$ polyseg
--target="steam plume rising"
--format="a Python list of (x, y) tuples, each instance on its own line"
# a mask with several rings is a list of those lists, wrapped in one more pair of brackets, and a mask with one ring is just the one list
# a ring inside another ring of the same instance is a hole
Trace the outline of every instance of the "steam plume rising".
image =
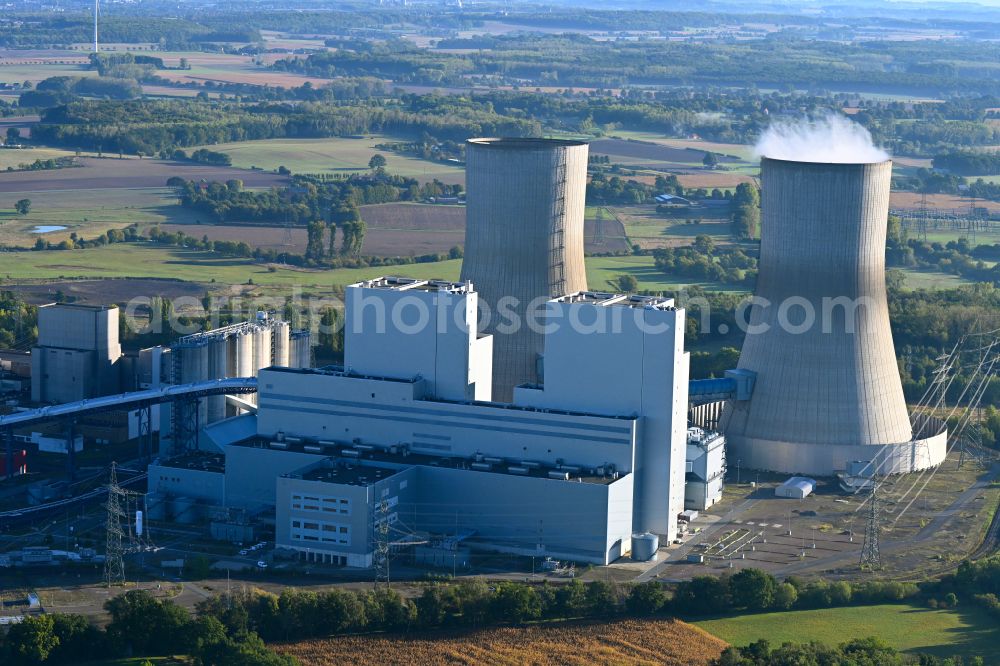
[(760, 137), (754, 149), (755, 156), (792, 161), (830, 163), (868, 163), (881, 162), (889, 158), (888, 153), (874, 145), (870, 132), (862, 126), (840, 115), (829, 114), (823, 117), (793, 121), (778, 121), (769, 126)]

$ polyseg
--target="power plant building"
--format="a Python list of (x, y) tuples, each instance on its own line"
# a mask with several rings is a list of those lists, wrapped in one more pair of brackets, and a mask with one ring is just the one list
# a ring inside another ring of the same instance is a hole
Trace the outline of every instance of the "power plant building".
[(32, 398), (33, 402), (58, 403), (71, 402), (116, 393), (120, 390), (119, 368), (118, 363), (122, 355), (119, 339), (119, 309), (115, 306), (92, 306), (73, 304), (50, 304), (38, 307), (38, 341), (31, 354)]
[(344, 366), (313, 369), (270, 368), (259, 371), (259, 410), (207, 426), (204, 435), (225, 453), (225, 471), (216, 474), (228, 506), (255, 512), (275, 511), (277, 546), (296, 550), (310, 560), (354, 566), (372, 565), (376, 524), (388, 520), (396, 542), (433, 535), (479, 549), (597, 563), (611, 562), (631, 550), (631, 534), (651, 531), (674, 539), (684, 498), (688, 356), (683, 351), (684, 314), (668, 299), (582, 292), (551, 300), (546, 306), (546, 323), (557, 324), (544, 332), (545, 383), (517, 386), (511, 404), (480, 399), (490, 391), (491, 337), (477, 333), (476, 294), (472, 284), (381, 278), (348, 287)]
[(466, 235), (461, 280), (474, 283), (491, 316), (483, 327), (494, 336), (493, 400), (510, 402), (515, 385), (539, 382), (539, 358), (543, 350), (543, 336), (524, 323), (529, 317), (538, 316), (546, 300), (587, 289), (584, 255), (584, 224), (588, 150), (586, 142), (527, 138), (482, 138), (469, 140), (466, 145)]
[(885, 282), (885, 243), (892, 162), (863, 164), (811, 163), (763, 158), (761, 251), (756, 295), (738, 367), (757, 376), (750, 399), (731, 401), (720, 423), (731, 448), (729, 459), (740, 458), (745, 467), (788, 473), (830, 476), (853, 460), (873, 460), (878, 473), (910, 472), (939, 464), (945, 457), (946, 433), (942, 430), (913, 429), (905, 404), (890, 327)]

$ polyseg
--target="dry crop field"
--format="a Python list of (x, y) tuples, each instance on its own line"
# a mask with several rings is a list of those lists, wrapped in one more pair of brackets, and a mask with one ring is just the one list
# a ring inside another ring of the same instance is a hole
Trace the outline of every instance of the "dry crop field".
[(295, 656), (306, 664), (321, 666), (352, 663), (363, 653), (368, 663), (405, 664), (524, 665), (571, 664), (575, 665), (612, 664), (694, 666), (707, 664), (721, 653), (727, 644), (692, 625), (676, 620), (622, 620), (608, 623), (578, 623), (521, 627), (507, 627), (468, 632), (442, 632), (430, 638), (405, 635), (377, 636), (348, 636), (275, 646), (278, 651)]

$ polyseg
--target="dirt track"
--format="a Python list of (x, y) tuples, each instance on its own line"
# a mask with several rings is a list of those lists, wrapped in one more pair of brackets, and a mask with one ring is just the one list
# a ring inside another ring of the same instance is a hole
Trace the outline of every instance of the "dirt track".
[(271, 173), (231, 168), (149, 159), (104, 157), (106, 158), (80, 158), (81, 167), (41, 171), (28, 171), (4, 173), (0, 181), (0, 192), (39, 192), (55, 190), (80, 190), (91, 189), (164, 187), (167, 179), (175, 175), (191, 180), (225, 181), (231, 179), (241, 179), (247, 187), (267, 187), (287, 184), (288, 179)]

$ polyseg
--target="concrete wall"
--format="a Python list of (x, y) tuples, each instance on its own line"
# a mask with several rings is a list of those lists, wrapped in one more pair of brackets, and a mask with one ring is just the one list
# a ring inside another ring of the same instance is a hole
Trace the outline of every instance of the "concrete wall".
[(309, 438), (348, 441), (358, 438), (364, 442), (388, 446), (404, 443), (421, 453), (471, 457), (477, 452), (517, 460), (554, 461), (561, 458), (568, 464), (597, 466), (612, 462), (622, 472), (631, 471), (636, 428), (636, 419), (560, 413), (475, 404), (469, 405), (420, 400), (420, 383), (386, 381), (315, 372), (270, 369), (261, 372), (259, 380), (261, 409), (257, 418), (258, 434), (270, 438), (278, 432)]
[(588, 146), (583, 142), (534, 139), (471, 139), (466, 146), (467, 219), (465, 249), (461, 279), (471, 281), (494, 315), (485, 330), (494, 334), (493, 400), (510, 401), (514, 385), (537, 382), (536, 359), (542, 352), (542, 336), (523, 325), (511, 332), (500, 330), (497, 310), (505, 296), (517, 299), (510, 309), (522, 322), (533, 299), (542, 299), (586, 289), (583, 236)]
[(40, 306), (38, 313), (38, 346), (32, 350), (32, 397), (34, 401), (60, 403), (117, 393), (121, 385), (117, 363), (122, 355), (118, 338), (119, 314), (117, 307), (110, 308), (57, 304)]
[(119, 324), (119, 312), (117, 307), (108, 308), (61, 304), (52, 304), (39, 307), (38, 312), (38, 345), (45, 347), (58, 347), (72, 349), (101, 351), (106, 357), (117, 359), (121, 352), (118, 338)]
[[(858, 447), (906, 443), (912, 433), (903, 395), (889, 323), (884, 276), (885, 237), (892, 162), (869, 164), (816, 164), (766, 159), (762, 161), (762, 243), (756, 295), (769, 303), (754, 305), (738, 367), (758, 373), (751, 400), (731, 403), (721, 422), (731, 448), (731, 458), (740, 457), (745, 465), (769, 470), (829, 475), (841, 468)], [(811, 323), (804, 314), (807, 308), (816, 316)]]
[(338, 563), (356, 567), (368, 567), (372, 565), (375, 521), (383, 519), (378, 514), (378, 506), (384, 498), (388, 507), (386, 516), (390, 526), (390, 540), (400, 540), (401, 534), (396, 525), (403, 507), (412, 506), (416, 494), (414, 481), (417, 474), (413, 468), (407, 468), (371, 485), (356, 485), (303, 479), (294, 474), (277, 478), (276, 542), (279, 546), (319, 555), (328, 562)]
[(356, 374), (408, 379), (419, 377), (424, 380), (430, 396), (443, 399), (457, 400), (488, 399), (489, 391), (475, 384), (475, 378), (483, 376), (483, 369), (475, 366), (479, 356), (474, 349), (477, 344), (477, 294), (473, 292), (430, 291), (417, 288), (402, 290), (364, 286), (368, 283), (359, 283), (348, 288), (346, 293), (345, 368)]
[(224, 502), (224, 495), (225, 475), (219, 472), (173, 467), (166, 465), (151, 464), (148, 469), (148, 493), (166, 496), (177, 496), (201, 500), (216, 506), (222, 506)]
[(403, 517), (422, 530), (440, 534), (474, 531), (477, 546), (487, 546), (503, 552), (553, 557), (603, 564), (616, 558), (629, 549), (632, 524), (632, 476), (627, 475), (608, 485), (516, 476), (512, 475), (432, 467), (419, 467), (417, 504), (402, 508)]
[(686, 450), (688, 355), (683, 351), (684, 311), (671, 308), (607, 306), (586, 302), (550, 302), (550, 320), (554, 328), (545, 335), (544, 390), (516, 389), (515, 401), (549, 408), (570, 409), (606, 414), (632, 414), (640, 417), (635, 460), (637, 513), (634, 528), (638, 532), (651, 532), (672, 537), (676, 530), (676, 517), (683, 509), (683, 493)]
[(37, 402), (63, 403), (81, 400), (99, 395), (95, 374), (96, 352), (57, 348), (35, 347), (32, 352), (32, 399)]
[(276, 478), (323, 459), (322, 455), (284, 451), (271, 449), (229, 445), (222, 447), (226, 457), (225, 479), (226, 497), (225, 506), (254, 510), (276, 506)]

